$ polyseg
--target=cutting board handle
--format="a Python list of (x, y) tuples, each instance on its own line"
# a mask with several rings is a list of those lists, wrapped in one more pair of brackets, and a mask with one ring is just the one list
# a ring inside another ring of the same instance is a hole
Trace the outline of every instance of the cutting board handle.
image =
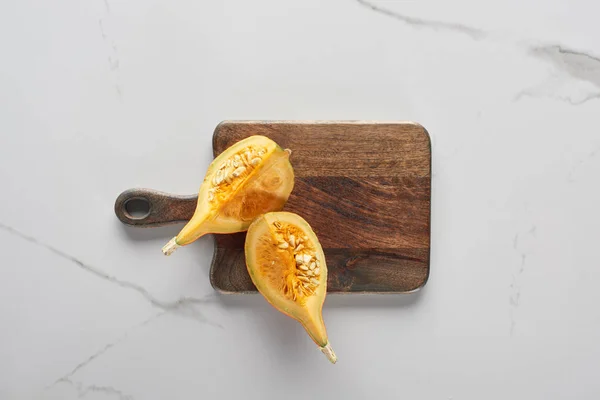
[(155, 227), (190, 221), (197, 205), (197, 195), (175, 195), (150, 189), (140, 188), (134, 188), (123, 191), (116, 199), (114, 209), (116, 215), (122, 223), (132, 226), (141, 227)]

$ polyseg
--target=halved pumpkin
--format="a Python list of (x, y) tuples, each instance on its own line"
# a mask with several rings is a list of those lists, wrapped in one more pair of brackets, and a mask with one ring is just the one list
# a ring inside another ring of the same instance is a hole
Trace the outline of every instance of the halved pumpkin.
[(281, 210), (287, 201), (294, 186), (294, 171), (289, 160), (290, 150), (284, 149), (272, 140), (264, 136), (256, 135), (239, 141), (217, 156), (210, 165), (200, 188), (196, 210), (192, 218), (177, 235), (163, 247), (163, 254), (169, 255), (180, 246), (188, 245), (207, 233), (215, 233), (224, 234), (245, 231), (256, 217), (267, 212)]
[(249, 227), (245, 244), (246, 265), (251, 278), (258, 290), (270, 304), (283, 313), (297, 320), (305, 329), (309, 335), (331, 362), (335, 363), (337, 359), (329, 343), (322, 315), (322, 309), (327, 291), (327, 267), (325, 257), (317, 236), (306, 220), (294, 213), (281, 211), (266, 213), (258, 217)]

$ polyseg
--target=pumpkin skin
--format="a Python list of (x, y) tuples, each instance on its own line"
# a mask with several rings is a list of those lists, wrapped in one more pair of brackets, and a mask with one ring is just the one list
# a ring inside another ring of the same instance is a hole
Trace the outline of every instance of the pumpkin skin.
[(245, 244), (246, 266), (252, 281), (263, 296), (274, 308), (299, 322), (311, 338), (332, 363), (336, 362), (337, 358), (330, 345), (322, 315), (322, 308), (327, 294), (327, 267), (323, 250), (315, 233), (307, 221), (295, 213), (281, 211), (266, 213), (255, 219), (248, 229)]
[(282, 148), (272, 140), (264, 136), (254, 135), (232, 145), (215, 158), (209, 166), (199, 190), (197, 205), (194, 215), (177, 235), (163, 247), (163, 253), (168, 256), (179, 247), (188, 245), (207, 233), (226, 234), (246, 231), (256, 217), (267, 212), (281, 210), (287, 201), (294, 187), (294, 171), (289, 159), (291, 151)]

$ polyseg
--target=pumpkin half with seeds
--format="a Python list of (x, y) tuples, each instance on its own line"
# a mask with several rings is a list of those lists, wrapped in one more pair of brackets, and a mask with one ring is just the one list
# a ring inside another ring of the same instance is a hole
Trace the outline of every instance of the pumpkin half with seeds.
[(246, 231), (253, 220), (263, 213), (281, 210), (287, 201), (294, 186), (294, 172), (289, 159), (292, 150), (282, 148), (274, 141), (264, 136), (256, 135), (242, 140), (232, 145), (214, 159), (207, 171), (199, 192), (196, 209), (193, 216), (176, 237), (172, 238), (163, 248), (163, 253), (168, 256), (179, 247), (188, 245), (207, 233), (225, 234)]
[(245, 244), (246, 265), (251, 278), (258, 290), (273, 307), (296, 320), (304, 327), (308, 334), (333, 364), (337, 359), (329, 343), (322, 315), (322, 309), (327, 290), (327, 267), (323, 250), (315, 233), (306, 220), (294, 213), (281, 211), (267, 213), (258, 217), (249, 227)]

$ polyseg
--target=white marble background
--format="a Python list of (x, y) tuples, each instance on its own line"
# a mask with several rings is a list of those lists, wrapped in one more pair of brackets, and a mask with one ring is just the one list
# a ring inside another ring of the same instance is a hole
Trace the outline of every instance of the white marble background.
[[(600, 3), (594, 0), (416, 1), (295, 1), (19, 0), (0, 3), (0, 265), (0, 399), (390, 399), (599, 399), (600, 275), (599, 236), (600, 214)], [(124, 228), (113, 215), (114, 198), (125, 188), (141, 186), (177, 193), (195, 193), (210, 159), (212, 130), (223, 119), (344, 119), (413, 120), (422, 123), (433, 137), (432, 277), (424, 290), (411, 296), (329, 296), (324, 314), (339, 363), (331, 366), (294, 321), (274, 311), (258, 296), (217, 296), (207, 278), (213, 243), (208, 237), (166, 259), (159, 249), (180, 226), (148, 231)]]

